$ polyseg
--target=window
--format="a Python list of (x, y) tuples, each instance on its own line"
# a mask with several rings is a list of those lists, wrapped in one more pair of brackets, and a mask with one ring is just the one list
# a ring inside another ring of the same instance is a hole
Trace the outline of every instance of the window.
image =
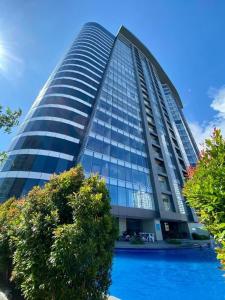
[(161, 189), (162, 190), (169, 190), (169, 186), (168, 179), (166, 177), (159, 175), (158, 177)]
[(101, 174), (102, 166), (102, 161), (100, 159), (93, 157), (92, 168), (92, 172), (95, 173)]
[(167, 211), (174, 211), (174, 208), (173, 208), (171, 196), (163, 194), (162, 196), (163, 206), (164, 204), (164, 209)]
[(118, 205), (118, 197), (117, 186), (111, 185), (110, 184), (109, 189), (111, 199), (111, 203), (115, 205)]
[(85, 172), (90, 173), (92, 169), (92, 156), (87, 155), (83, 155), (82, 160), (81, 162)]
[(118, 187), (118, 205), (121, 206), (125, 206), (126, 208), (126, 189), (123, 187)]
[(118, 174), (117, 167), (117, 165), (112, 163), (109, 163), (109, 173), (110, 177), (115, 178), (117, 178)]

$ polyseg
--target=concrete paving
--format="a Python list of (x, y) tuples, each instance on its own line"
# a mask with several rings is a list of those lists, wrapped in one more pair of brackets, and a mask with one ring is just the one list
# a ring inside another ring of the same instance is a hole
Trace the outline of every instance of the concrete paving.
[(169, 249), (188, 248), (193, 248), (197, 247), (210, 246), (210, 241), (208, 240), (203, 240), (199, 241), (193, 240), (181, 240), (181, 244), (170, 244), (164, 241), (157, 241), (153, 243), (152, 242), (141, 244), (131, 244), (130, 242), (122, 241), (117, 241), (115, 244), (115, 249)]

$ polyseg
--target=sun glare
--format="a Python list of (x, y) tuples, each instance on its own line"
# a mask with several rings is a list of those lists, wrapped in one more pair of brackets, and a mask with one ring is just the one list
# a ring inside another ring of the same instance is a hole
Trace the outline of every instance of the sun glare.
[(2, 44), (0, 42), (0, 59), (4, 54), (4, 48)]

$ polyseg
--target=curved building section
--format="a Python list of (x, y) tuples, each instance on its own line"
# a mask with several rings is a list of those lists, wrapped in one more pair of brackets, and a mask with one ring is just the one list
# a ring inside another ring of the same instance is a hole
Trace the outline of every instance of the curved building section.
[(12, 196), (18, 197), (26, 193), (35, 185), (43, 185), (50, 177), (54, 173), (59, 173), (72, 167), (76, 162), (86, 131), (106, 66), (109, 58), (114, 41), (114, 36), (101, 26), (95, 23), (86, 23), (61, 63), (53, 73), (37, 98), (12, 142), (8, 152), (8, 158), (1, 168), (0, 177), (0, 202)]

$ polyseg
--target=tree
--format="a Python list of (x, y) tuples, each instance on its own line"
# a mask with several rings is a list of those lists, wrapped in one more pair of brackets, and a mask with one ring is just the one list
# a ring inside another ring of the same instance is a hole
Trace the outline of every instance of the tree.
[(183, 192), (187, 199), (189, 205), (195, 209), (201, 221), (205, 226), (208, 231), (212, 234), (220, 246), (217, 250), (218, 255), (217, 256), (221, 261), (224, 268), (225, 266), (225, 141), (223, 138), (220, 130), (214, 129), (213, 136), (205, 141), (205, 148), (202, 152), (199, 160), (195, 168), (191, 167), (188, 171), (188, 178), (185, 184)]
[(9, 287), (13, 287), (13, 284), (11, 284), (10, 279), (12, 268), (13, 246), (16, 235), (16, 231), (20, 222), (21, 211), (23, 206), (24, 202), (23, 200), (16, 200), (15, 198), (11, 198), (0, 206), (0, 288)]
[[(0, 106), (0, 129), (4, 129), (2, 130), (6, 133), (11, 133), (11, 131), (13, 127), (18, 125), (18, 119), (20, 116), (22, 112), (20, 109), (15, 111), (13, 111), (9, 108), (6, 108), (5, 112), (3, 112), (3, 109), (1, 105)], [(5, 152), (1, 152), (3, 153), (0, 153), (0, 162), (1, 162), (6, 158), (6, 154)]]
[(68, 300), (72, 299), (83, 300), (98, 300), (105, 299), (110, 283), (110, 275), (114, 244), (117, 234), (117, 228), (110, 212), (110, 198), (104, 181), (97, 176), (92, 176), (85, 180), (82, 168), (78, 166), (51, 179), (43, 188), (35, 187), (25, 198), (16, 228), (10, 236), (9, 247), (13, 257), (13, 264), (12, 279), (17, 283), (26, 299), (31, 300)]

